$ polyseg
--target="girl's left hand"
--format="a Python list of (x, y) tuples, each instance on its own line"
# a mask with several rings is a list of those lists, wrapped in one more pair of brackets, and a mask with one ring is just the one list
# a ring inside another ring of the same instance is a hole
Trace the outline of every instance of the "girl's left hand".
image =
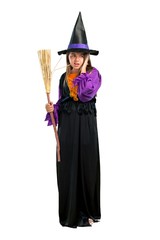
[(89, 55), (88, 53), (85, 57), (85, 59), (81, 69), (81, 73), (85, 73), (86, 71), (86, 70), (88, 63), (89, 59)]

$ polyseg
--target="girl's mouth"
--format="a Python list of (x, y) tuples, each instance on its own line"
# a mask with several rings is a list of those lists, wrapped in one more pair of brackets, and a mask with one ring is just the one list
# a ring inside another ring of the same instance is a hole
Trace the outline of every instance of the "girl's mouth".
[(76, 67), (79, 67), (79, 63), (74, 63), (75, 68)]

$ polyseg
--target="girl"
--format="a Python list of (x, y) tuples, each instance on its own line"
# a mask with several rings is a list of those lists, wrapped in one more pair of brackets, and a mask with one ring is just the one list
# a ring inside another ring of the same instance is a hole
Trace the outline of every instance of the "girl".
[[(57, 179), (59, 195), (59, 219), (62, 226), (74, 227), (81, 226), (92, 226), (93, 222), (97, 222), (101, 218), (100, 201), (100, 167), (99, 150), (97, 126), (96, 111), (96, 94), (101, 85), (101, 76), (98, 70), (91, 65), (90, 54), (98, 55), (98, 51), (94, 50), (89, 50), (84, 32), (84, 28), (80, 13), (74, 29), (68, 50), (64, 50), (58, 53), (61, 54), (66, 54), (66, 59), (67, 65), (66, 72), (61, 76), (59, 84), (59, 99), (56, 105), (46, 104), (47, 115), (45, 120), (48, 120), (48, 125), (51, 125), (50, 112), (54, 112), (54, 116), (57, 124), (58, 124), (58, 132), (60, 143), (60, 148), (61, 162), (57, 161)], [(84, 44), (80, 43), (84, 38)]]

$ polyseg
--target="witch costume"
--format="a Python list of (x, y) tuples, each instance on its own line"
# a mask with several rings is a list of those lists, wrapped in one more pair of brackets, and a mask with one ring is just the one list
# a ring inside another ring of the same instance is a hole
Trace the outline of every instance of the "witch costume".
[[(77, 100), (71, 94), (71, 89), (68, 83), (65, 79), (66, 73), (62, 74), (59, 84), (59, 100), (54, 106), (54, 114), (56, 122), (58, 125), (58, 132), (60, 143), (60, 148), (61, 162), (57, 161), (57, 179), (59, 195), (59, 220), (61, 225), (74, 228), (78, 226), (91, 226), (88, 221), (89, 217), (93, 222), (97, 222), (101, 219), (100, 198), (100, 164), (99, 149), (97, 125), (96, 112), (96, 94), (101, 85), (101, 76), (99, 72), (95, 67), (90, 72), (82, 73), (78, 76), (69, 76), (74, 79), (73, 81), (74, 87), (77, 88)], [(58, 54), (64, 54), (68, 52), (85, 52), (93, 55), (97, 55), (98, 51), (89, 49), (81, 14), (80, 12), (74, 27), (70, 42), (67, 50), (59, 51)], [(44, 120), (48, 121), (48, 125), (52, 125), (49, 112)]]

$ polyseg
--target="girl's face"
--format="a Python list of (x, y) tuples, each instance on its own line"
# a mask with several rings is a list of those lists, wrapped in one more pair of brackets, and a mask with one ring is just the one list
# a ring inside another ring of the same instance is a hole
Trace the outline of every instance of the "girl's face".
[(69, 61), (70, 64), (73, 69), (73, 70), (77, 71), (82, 67), (84, 60), (85, 57), (83, 53), (81, 52), (70, 52), (68, 57)]

